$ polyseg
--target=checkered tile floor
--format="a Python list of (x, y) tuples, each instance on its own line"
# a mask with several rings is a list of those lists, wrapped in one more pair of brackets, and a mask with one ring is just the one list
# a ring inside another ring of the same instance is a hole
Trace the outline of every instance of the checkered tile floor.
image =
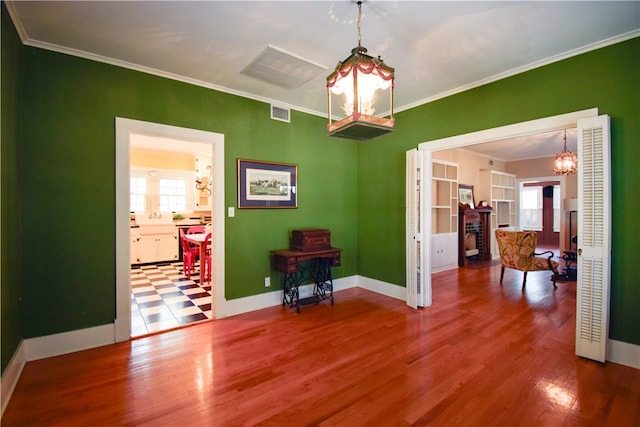
[(151, 265), (131, 266), (131, 313), (132, 321), (131, 330), (132, 336), (138, 336), (212, 318), (212, 306), (211, 287), (209, 283), (205, 283), (206, 286), (200, 286), (199, 274), (191, 275), (191, 279), (187, 279), (182, 273), (182, 262), (176, 262)]

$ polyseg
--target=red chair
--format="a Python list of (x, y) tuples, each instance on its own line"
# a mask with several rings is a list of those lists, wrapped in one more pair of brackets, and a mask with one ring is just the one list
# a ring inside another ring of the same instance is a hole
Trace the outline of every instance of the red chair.
[(204, 262), (201, 259), (201, 270), (202, 272), (201, 277), (201, 283), (204, 282), (210, 283), (212, 274), (212, 261), (211, 238), (211, 233), (207, 233), (204, 243), (206, 248), (206, 254)]
[(192, 226), (188, 228), (186, 234), (197, 234), (204, 233), (205, 231), (205, 226)]
[(180, 236), (180, 241), (182, 250), (183, 260), (183, 272), (187, 278), (190, 278), (193, 271), (195, 267), (195, 263), (198, 251), (197, 248), (193, 250), (188, 240), (186, 239), (184, 231), (181, 229), (179, 230)]
[[(187, 235), (192, 234), (201, 234), (205, 233), (205, 226), (192, 226), (187, 229), (186, 233)], [(195, 260), (199, 259), (199, 250), (198, 246), (192, 243), (189, 243), (190, 250), (194, 252), (194, 262), (195, 264)]]

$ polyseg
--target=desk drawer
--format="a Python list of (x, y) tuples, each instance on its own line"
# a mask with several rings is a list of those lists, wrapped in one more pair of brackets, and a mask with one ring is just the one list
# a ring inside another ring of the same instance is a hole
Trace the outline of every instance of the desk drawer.
[(278, 271), (285, 274), (292, 274), (297, 272), (297, 264), (312, 261), (315, 259), (322, 258), (330, 260), (331, 266), (341, 266), (341, 249), (336, 248), (332, 248), (328, 251), (309, 252), (285, 250), (281, 251), (274, 251), (273, 256), (274, 268)]
[(282, 255), (278, 254), (274, 254), (274, 266), (277, 271), (287, 274), (291, 274), (296, 272), (296, 258)]

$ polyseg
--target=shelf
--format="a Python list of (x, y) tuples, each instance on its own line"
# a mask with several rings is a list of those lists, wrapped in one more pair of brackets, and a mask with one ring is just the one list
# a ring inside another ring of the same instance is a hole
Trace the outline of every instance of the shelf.
[(480, 184), (478, 194), (479, 200), (487, 200), (493, 209), (490, 220), (491, 232), (491, 251), (494, 256), (498, 254), (493, 231), (497, 228), (502, 228), (513, 229), (515, 226), (515, 218), (516, 176), (502, 171), (486, 170), (480, 170)]
[(446, 213), (440, 212), (444, 209), (436, 209), (434, 216), (432, 225), (436, 228), (432, 230), (434, 234), (445, 233), (450, 232), (450, 226), (448, 212), (448, 208)]
[(432, 179), (440, 179), (452, 181), (457, 181), (457, 171), (458, 167), (456, 163), (436, 161), (434, 160), (432, 163)]
[(458, 198), (457, 199), (458, 185), (457, 179), (458, 171), (458, 164), (444, 161), (432, 160), (431, 202), (432, 208), (432, 225), (431, 230), (432, 234), (440, 234), (456, 232), (457, 228)]
[(452, 194), (451, 182), (447, 181), (434, 180), (432, 183), (432, 190), (433, 188), (432, 197), (432, 205), (445, 206), (450, 206), (451, 192)]

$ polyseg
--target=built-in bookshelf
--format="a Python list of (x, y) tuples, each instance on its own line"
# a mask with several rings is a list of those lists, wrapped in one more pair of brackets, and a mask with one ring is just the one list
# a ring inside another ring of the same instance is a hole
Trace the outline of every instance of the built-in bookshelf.
[(480, 201), (485, 200), (493, 209), (490, 222), (491, 230), (490, 234), (491, 238), (491, 253), (494, 258), (499, 256), (495, 239), (494, 230), (497, 228), (502, 228), (506, 230), (514, 230), (516, 222), (515, 202), (516, 198), (516, 176), (512, 174), (504, 172), (492, 170), (481, 170), (479, 176), (479, 187), (476, 198)]
[(436, 160), (432, 160), (432, 234), (457, 232), (457, 226), (458, 204), (457, 200), (458, 180), (457, 181), (458, 165), (455, 163)]
[(432, 222), (431, 231), (432, 235), (431, 268), (432, 272), (441, 271), (456, 267), (457, 261), (458, 202), (458, 167), (456, 163), (438, 160), (432, 160), (432, 207)]

